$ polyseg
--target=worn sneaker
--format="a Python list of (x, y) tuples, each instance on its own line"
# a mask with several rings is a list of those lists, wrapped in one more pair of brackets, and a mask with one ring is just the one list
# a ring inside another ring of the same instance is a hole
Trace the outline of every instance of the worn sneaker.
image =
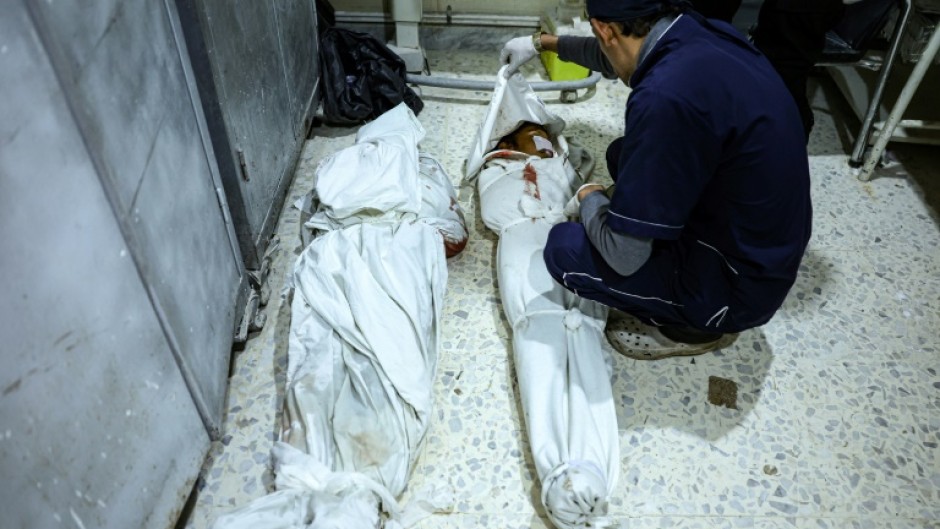
[(674, 356), (689, 356), (701, 354), (726, 347), (735, 341), (737, 334), (717, 334), (699, 343), (688, 343), (671, 339), (665, 336), (660, 328), (645, 324), (633, 316), (618, 310), (610, 310), (606, 330), (606, 335), (613, 348), (625, 356), (639, 360), (654, 360)]

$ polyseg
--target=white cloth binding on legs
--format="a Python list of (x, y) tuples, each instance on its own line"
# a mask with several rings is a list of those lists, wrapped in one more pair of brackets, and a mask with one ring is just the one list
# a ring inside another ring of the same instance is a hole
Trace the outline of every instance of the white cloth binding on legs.
[[(558, 285), (548, 273), (542, 254), (551, 227), (564, 219), (564, 207), (583, 178), (589, 174), (593, 160), (559, 134), (565, 123), (548, 111), (518, 74), (506, 80), (501, 70), (490, 107), (467, 162), (467, 180), (477, 179), (483, 223), (500, 236), (497, 252), (498, 279), (503, 308), (513, 332), (513, 356), (530, 446), (541, 483), (541, 499), (552, 522), (561, 529), (608, 526), (608, 499), (619, 475), (619, 436), (606, 357), (602, 346), (607, 307), (580, 297)], [(554, 158), (486, 156), (499, 138), (515, 129), (523, 121), (547, 124), (556, 141)]]

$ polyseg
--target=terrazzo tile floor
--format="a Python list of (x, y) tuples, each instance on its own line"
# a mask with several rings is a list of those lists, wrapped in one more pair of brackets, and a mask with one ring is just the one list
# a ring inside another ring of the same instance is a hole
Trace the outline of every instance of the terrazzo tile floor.
[[(834, 88), (823, 78), (812, 91), (817, 123), (809, 145), (815, 215), (814, 233), (795, 287), (777, 316), (763, 327), (744, 332), (732, 346), (710, 355), (641, 362), (614, 355), (613, 387), (620, 429), (622, 475), (611, 501), (612, 516), (622, 528), (940, 528), (940, 218), (940, 149), (916, 146), (891, 146), (897, 160), (868, 183), (859, 182), (845, 162), (857, 120), (844, 118), (848, 112)], [(434, 487), (449, 486), (456, 492), (452, 512), (425, 519), (421, 528), (540, 528), (550, 526), (538, 503), (538, 488), (520, 413), (510, 356), (510, 332), (499, 305), (494, 265), (496, 236), (480, 223), (474, 190), (462, 187), (459, 197), (470, 227), (470, 241), (463, 253), (450, 260), (434, 420), (403, 500)], [(204, 529), (219, 514), (265, 494), (273, 483), (268, 459), (284, 389), (289, 307), (272, 294), (266, 326), (234, 357), (223, 439), (213, 444), (185, 528)], [(489, 93), (424, 88), (421, 120), (428, 132), (422, 147), (440, 160), (456, 185), (460, 183), (462, 163), (486, 108)], [(607, 144), (620, 133), (625, 86), (604, 80), (572, 106), (558, 102), (558, 92), (542, 93), (549, 106), (568, 121), (567, 135), (577, 137), (602, 159)], [(304, 149), (287, 204), (309, 191), (317, 161), (354, 141), (355, 128), (317, 127)], [(488, 79), (497, 68), (496, 53), (430, 52), (428, 57), (435, 74)], [(288, 205), (281, 214), (272, 278), (274, 292), (282, 292), (285, 275), (301, 250), (299, 212)], [(707, 402), (709, 376), (737, 382), (737, 408), (718, 407)], [(524, 71), (532, 80), (544, 75), (531, 63)], [(600, 163), (594, 179), (610, 179)]]

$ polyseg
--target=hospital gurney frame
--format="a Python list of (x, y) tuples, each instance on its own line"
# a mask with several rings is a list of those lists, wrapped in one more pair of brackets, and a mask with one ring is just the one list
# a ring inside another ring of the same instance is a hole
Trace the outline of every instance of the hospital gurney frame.
[(879, 162), (896, 128), (901, 121), (902, 117), (925, 75), (927, 70), (933, 62), (940, 47), (940, 22), (935, 22), (933, 32), (923, 53), (906, 82), (899, 97), (889, 115), (874, 146), (865, 159), (858, 177), (862, 181), (869, 181), (875, 168)]
[[(870, 144), (885, 136), (884, 144), (892, 140), (909, 143), (940, 144), (940, 117), (931, 103), (914, 101), (912, 110), (919, 114), (929, 114), (921, 119), (902, 119), (904, 112), (910, 107), (916, 91), (925, 78), (929, 65), (936, 59), (936, 48), (931, 53), (927, 31), (935, 33), (940, 3), (935, 0), (903, 0), (889, 41), (889, 47), (883, 58), (873, 57), (850, 63), (824, 61), (818, 66), (826, 66), (831, 77), (861, 121), (861, 126), (854, 140), (848, 163), (853, 167), (872, 166), (858, 171), (858, 178), (863, 181), (870, 180), (874, 168), (884, 155), (884, 146), (879, 149), (869, 148)], [(903, 77), (897, 74), (907, 68), (895, 64), (899, 56), (906, 57), (907, 62), (917, 62), (908, 73), (903, 88), (899, 88)], [(884, 104), (886, 92), (892, 92), (896, 102), (890, 111)], [(893, 120), (889, 118), (876, 122), (880, 112), (882, 116), (889, 113), (897, 116)], [(912, 52), (919, 44), (926, 46), (920, 54)], [(872, 74), (866, 74), (866, 70), (877, 70), (877, 78), (872, 80)], [(929, 83), (937, 78), (928, 78)]]

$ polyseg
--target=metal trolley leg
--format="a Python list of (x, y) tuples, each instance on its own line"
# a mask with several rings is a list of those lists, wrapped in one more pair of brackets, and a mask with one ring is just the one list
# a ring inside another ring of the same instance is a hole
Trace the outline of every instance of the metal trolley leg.
[(881, 68), (876, 87), (864, 118), (861, 129), (856, 137), (849, 164), (854, 167), (860, 166), (871, 134), (871, 130), (882, 100), (889, 75), (899, 52), (901, 42), (903, 38), (912, 13), (912, 0), (903, 0), (903, 9), (893, 32), (889, 49)]
[(928, 68), (932, 64), (940, 46), (940, 22), (935, 27), (924, 51), (902, 90), (896, 103), (890, 113), (872, 150), (869, 154), (858, 176), (859, 180), (866, 181), (870, 179), (875, 167), (878, 163), (896, 127), (901, 120), (906, 109), (924, 76)]

